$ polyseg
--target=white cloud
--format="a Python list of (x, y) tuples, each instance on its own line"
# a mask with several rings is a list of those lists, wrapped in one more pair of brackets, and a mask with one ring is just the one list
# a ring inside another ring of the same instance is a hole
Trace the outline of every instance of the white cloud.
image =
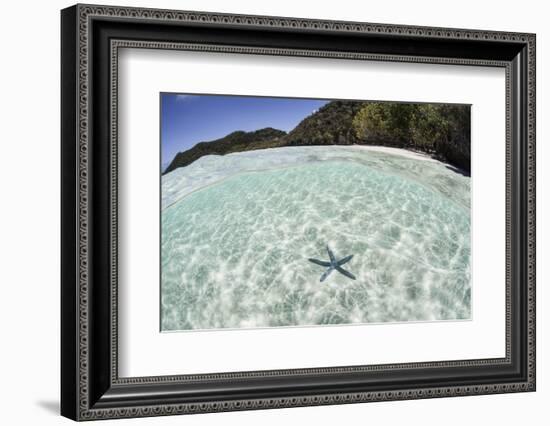
[(176, 96), (176, 100), (179, 101), (186, 101), (192, 99), (194, 96), (191, 95), (179, 94), (177, 95)]

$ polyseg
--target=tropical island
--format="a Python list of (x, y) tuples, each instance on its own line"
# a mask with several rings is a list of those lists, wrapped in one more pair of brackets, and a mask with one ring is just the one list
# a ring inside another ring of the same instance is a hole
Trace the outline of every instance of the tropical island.
[(333, 325), (471, 319), (472, 310), (471, 247), (470, 105), (424, 104), (257, 97), (248, 96), (165, 94), (161, 99), (161, 159), (172, 160), (161, 179), (161, 331)]
[(236, 131), (216, 140), (200, 142), (188, 150), (177, 153), (163, 173), (166, 174), (178, 168), (187, 166), (202, 157), (208, 155), (222, 155), (239, 152), (271, 148), (296, 146), (353, 145), (374, 145), (406, 149), (427, 154), (458, 169), (465, 174), (470, 174), (470, 105), (374, 102), (337, 100), (329, 102), (301, 121), (295, 128), (288, 132), (269, 127), (250, 132)]

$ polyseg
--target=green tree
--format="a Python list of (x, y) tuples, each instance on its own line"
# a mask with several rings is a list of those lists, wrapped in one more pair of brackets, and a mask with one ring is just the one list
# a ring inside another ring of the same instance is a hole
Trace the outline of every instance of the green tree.
[(353, 118), (352, 125), (356, 137), (360, 143), (369, 144), (378, 144), (405, 148), (410, 147), (428, 153), (468, 171), (470, 170), (470, 108), (463, 105), (439, 104), (418, 104), (370, 102), (364, 105)]
[(409, 144), (411, 136), (410, 127), (410, 122), (416, 105), (401, 103), (392, 103), (374, 102), (368, 103), (355, 115), (353, 122), (353, 126), (357, 138), (364, 143), (379, 143), (400, 146)]
[(410, 124), (411, 138), (414, 146), (418, 149), (430, 152), (434, 151), (436, 144), (439, 142), (447, 141), (449, 137), (449, 119), (442, 113), (440, 105), (430, 104), (417, 104), (414, 113), (412, 115)]

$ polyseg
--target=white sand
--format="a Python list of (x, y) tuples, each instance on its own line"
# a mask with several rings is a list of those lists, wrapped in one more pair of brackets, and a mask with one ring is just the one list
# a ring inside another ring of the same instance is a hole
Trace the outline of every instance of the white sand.
[(355, 145), (351, 146), (357, 148), (371, 151), (380, 152), (396, 155), (398, 155), (419, 160), (424, 160), (434, 162), (439, 162), (427, 154), (421, 152), (408, 150), (406, 149), (381, 146)]

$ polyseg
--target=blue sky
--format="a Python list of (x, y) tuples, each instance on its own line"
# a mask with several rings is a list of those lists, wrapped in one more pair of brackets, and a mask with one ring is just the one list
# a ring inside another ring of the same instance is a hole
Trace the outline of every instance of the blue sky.
[(167, 93), (161, 93), (161, 130), (162, 164), (167, 165), (177, 153), (189, 149), (199, 142), (217, 139), (237, 130), (252, 131), (267, 127), (271, 127), (289, 132), (304, 118), (328, 102), (327, 100), (260, 97), (212, 95), (191, 95)]

